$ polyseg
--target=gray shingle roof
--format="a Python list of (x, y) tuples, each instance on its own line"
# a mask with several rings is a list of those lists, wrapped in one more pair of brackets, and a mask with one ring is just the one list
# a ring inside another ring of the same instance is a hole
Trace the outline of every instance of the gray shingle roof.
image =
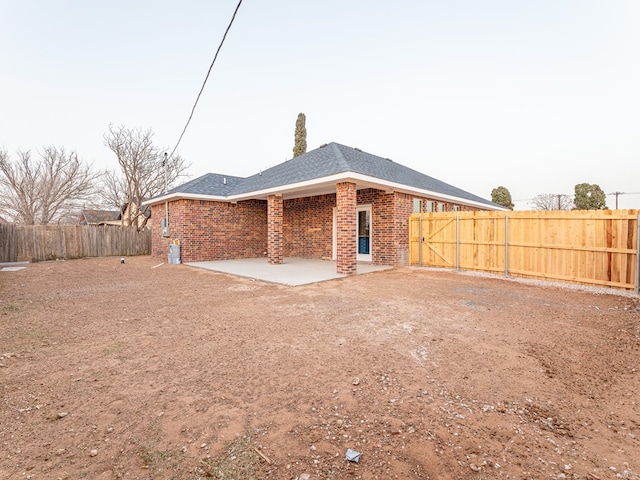
[(168, 191), (168, 194), (177, 193), (223, 196), (239, 195), (286, 186), (302, 182), (307, 182), (342, 173), (351, 172), (368, 176), (383, 181), (390, 182), (484, 204), (490, 207), (500, 207), (490, 201), (390, 160), (333, 142), (270, 168), (258, 174), (245, 178), (209, 173)]
[(115, 221), (120, 219), (120, 212), (118, 211), (99, 210), (93, 209), (86, 209), (82, 211), (82, 215), (88, 224), (97, 224), (102, 222), (111, 221)]
[(228, 196), (234, 193), (234, 190), (245, 178), (212, 173), (208, 173), (174, 188), (168, 191), (167, 194), (176, 193), (183, 193), (207, 195), (222, 196)]

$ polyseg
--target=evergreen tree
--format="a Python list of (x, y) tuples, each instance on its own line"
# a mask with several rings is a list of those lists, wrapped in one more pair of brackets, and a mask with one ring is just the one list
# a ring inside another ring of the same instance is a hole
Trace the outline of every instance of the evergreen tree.
[(576, 210), (607, 210), (606, 201), (606, 195), (599, 185), (595, 184), (582, 183), (575, 186), (575, 197), (574, 202)]
[(491, 198), (492, 202), (510, 209), (513, 210), (514, 206), (511, 195), (508, 189), (504, 186), (500, 186), (493, 189), (491, 193)]
[(306, 131), (306, 125), (305, 127), (306, 118), (304, 113), (299, 113), (297, 119), (296, 123), (294, 140), (293, 155), (295, 157), (307, 152)]

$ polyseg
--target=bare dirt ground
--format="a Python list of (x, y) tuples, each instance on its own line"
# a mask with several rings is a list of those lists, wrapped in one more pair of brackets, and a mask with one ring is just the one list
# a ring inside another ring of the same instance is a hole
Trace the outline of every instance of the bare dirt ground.
[[(134, 256), (121, 265), (118, 257), (32, 264), (20, 272), (0, 272), (0, 479), (453, 479), (640, 478), (640, 314), (638, 298), (438, 271), (398, 269), (299, 287), (286, 287), (178, 265), (153, 268), (161, 260)], [(357, 464), (344, 459), (348, 447), (362, 454)]]

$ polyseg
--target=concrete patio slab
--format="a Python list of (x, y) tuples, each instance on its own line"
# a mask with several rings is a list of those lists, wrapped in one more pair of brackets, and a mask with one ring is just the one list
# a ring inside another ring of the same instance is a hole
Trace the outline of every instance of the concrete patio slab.
[[(309, 284), (339, 278), (343, 278), (347, 276), (336, 272), (336, 263), (333, 261), (292, 258), (286, 257), (283, 264), (274, 265), (269, 264), (266, 258), (257, 258), (215, 261), (191, 262), (185, 263), (185, 265), (251, 278), (268, 282), (294, 286)], [(357, 274), (361, 274), (393, 269), (389, 266), (374, 266), (369, 263), (357, 262)]]

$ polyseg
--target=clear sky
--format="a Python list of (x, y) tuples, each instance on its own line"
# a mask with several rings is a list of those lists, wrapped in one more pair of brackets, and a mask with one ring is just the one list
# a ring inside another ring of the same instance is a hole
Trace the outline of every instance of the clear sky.
[[(297, 113), (306, 113), (308, 150), (333, 141), (381, 155), (490, 200), (490, 191), (501, 184), (509, 189), (514, 200), (528, 199), (540, 193), (572, 194), (575, 183), (598, 183), (605, 192), (640, 192), (640, 2), (636, 0), (437, 1), (423, 0), (244, 0), (178, 151), (190, 162), (192, 178), (208, 172), (247, 176), (291, 158)], [(157, 145), (174, 147), (238, 0), (177, 1), (0, 0), (0, 144), (13, 155), (19, 149), (36, 151), (49, 144), (73, 149), (97, 168), (116, 168), (115, 156), (104, 146), (102, 136), (110, 124), (153, 129)], [(640, 208), (640, 194), (619, 196), (619, 208)], [(527, 200), (516, 201), (517, 209), (529, 208)], [(615, 206), (614, 196), (607, 197), (609, 207)]]

